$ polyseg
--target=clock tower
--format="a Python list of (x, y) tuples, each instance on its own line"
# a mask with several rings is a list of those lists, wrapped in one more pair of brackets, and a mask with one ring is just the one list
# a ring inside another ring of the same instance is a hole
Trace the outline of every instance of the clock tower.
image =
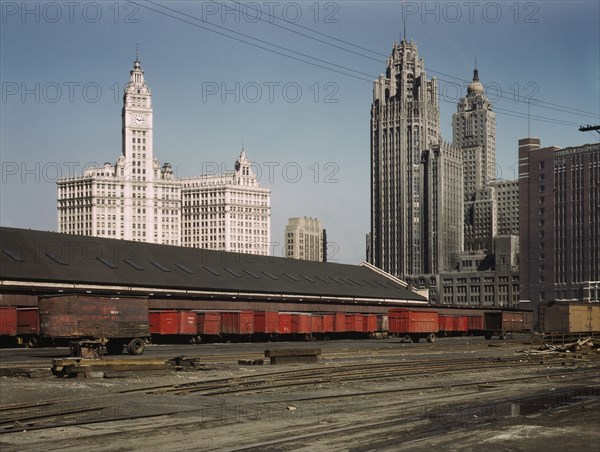
[(126, 164), (126, 173), (133, 180), (147, 180), (152, 178), (153, 162), (153, 151), (152, 147), (153, 139), (153, 115), (151, 99), (151, 93), (145, 80), (140, 61), (136, 58), (130, 73), (130, 80), (124, 90), (122, 114), (122, 151)]

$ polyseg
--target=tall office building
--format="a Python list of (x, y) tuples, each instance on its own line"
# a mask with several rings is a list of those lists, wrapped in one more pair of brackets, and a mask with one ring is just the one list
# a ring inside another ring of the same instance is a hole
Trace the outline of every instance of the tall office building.
[[(459, 184), (462, 197), (462, 171), (450, 180), (442, 178), (444, 171), (454, 171), (455, 158), (462, 158), (453, 146), (442, 142), (440, 135), (437, 80), (426, 78), (424, 62), (418, 55), (416, 43), (403, 40), (399, 44), (395, 43), (387, 63), (386, 75), (382, 75), (374, 82), (373, 101), (371, 108), (371, 240), (370, 251), (372, 264), (397, 276), (424, 274), (443, 270), (451, 260), (442, 256), (434, 250), (445, 248), (445, 253), (449, 255), (455, 251), (454, 247), (462, 244), (462, 203), (459, 210), (461, 214), (459, 218), (447, 213), (454, 208), (456, 187), (451, 184)], [(447, 189), (439, 192), (428, 189), (434, 183), (442, 183)], [(446, 237), (451, 237), (450, 243), (445, 243)], [(436, 221), (429, 223), (434, 214)]]
[(318, 261), (325, 261), (324, 256), (324, 248), (325, 232), (320, 221), (316, 218), (304, 217), (289, 218), (285, 231), (285, 257), (303, 260)]
[(122, 114), (122, 154), (114, 164), (107, 163), (100, 167), (87, 168), (82, 176), (62, 179), (57, 182), (58, 194), (58, 224), (59, 232), (174, 245), (179, 245), (245, 253), (268, 255), (270, 238), (270, 189), (261, 186), (243, 149), (235, 165), (235, 170), (219, 176), (202, 176), (181, 180), (176, 178), (170, 163), (160, 164), (153, 154), (153, 110), (150, 91), (140, 62), (136, 58), (124, 91)]
[(496, 178), (496, 120), (491, 103), (484, 93), (484, 88), (479, 79), (478, 69), (474, 69), (473, 81), (468, 86), (466, 96), (460, 99), (457, 105), (457, 112), (453, 114), (453, 142), (462, 150), (465, 170), (464, 185), (464, 192), (465, 200), (469, 200), (475, 191), (483, 188)]
[(520, 248), (521, 303), (530, 303), (534, 310), (540, 302), (560, 300), (588, 301), (600, 301), (600, 143), (571, 147), (563, 149), (556, 147), (540, 148), (540, 141), (537, 137), (519, 140)]
[(180, 245), (180, 190), (170, 165), (166, 162), (162, 167), (153, 154), (153, 110), (150, 90), (146, 82), (140, 62), (136, 59), (130, 72), (130, 79), (124, 90), (122, 114), (122, 154), (114, 165), (107, 163), (103, 166), (87, 168), (81, 177), (64, 178), (57, 181), (58, 195), (58, 226), (59, 232), (174, 245)]
[(464, 236), (465, 249), (476, 252), (483, 251), (492, 252), (492, 245), (495, 232), (487, 226), (494, 224), (490, 216), (494, 209), (493, 193), (489, 191), (488, 186), (496, 177), (496, 152), (495, 148), (496, 134), (496, 122), (491, 103), (484, 93), (484, 88), (479, 79), (478, 71), (475, 67), (472, 83), (467, 87), (467, 95), (459, 100), (457, 107), (457, 112), (453, 114), (453, 143), (461, 149), (464, 166), (464, 199), (465, 203)]
[(243, 149), (235, 164), (235, 170), (221, 175), (207, 175), (181, 180), (182, 216), (182, 245), (185, 246), (251, 254), (270, 255), (270, 189), (260, 185), (251, 163)]

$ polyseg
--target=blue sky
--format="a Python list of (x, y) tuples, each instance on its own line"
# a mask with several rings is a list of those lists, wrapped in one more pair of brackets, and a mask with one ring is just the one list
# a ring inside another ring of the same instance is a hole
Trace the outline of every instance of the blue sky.
[[(309, 216), (320, 218), (328, 231), (332, 260), (355, 264), (363, 259), (370, 212), (369, 121), (373, 79), (384, 72), (387, 55), (402, 33), (403, 6), (397, 1), (288, 2), (284, 1), (244, 3), (237, 5), (232, 2), (114, 2), (2, 2), (0, 62), (2, 93), (0, 116), (2, 175), (0, 218), (1, 225), (56, 231), (56, 177), (79, 173), (87, 163), (115, 162), (121, 150), (121, 96), (139, 43), (140, 59), (153, 94), (155, 154), (162, 162), (170, 161), (179, 177), (199, 175), (216, 167), (231, 169), (243, 143), (248, 155), (260, 170), (262, 183), (272, 188), (272, 241), (281, 243), (288, 216)], [(408, 37), (417, 43), (429, 75), (439, 78), (442, 136), (451, 141), (451, 117), (472, 73), (475, 55), (481, 78), (497, 112), (497, 156), (499, 177), (510, 179), (516, 177), (517, 140), (528, 135), (527, 98), (531, 99), (531, 135), (540, 137), (543, 145), (569, 146), (598, 141), (596, 134), (578, 132), (579, 125), (600, 123), (600, 7), (598, 2), (408, 2), (404, 3)], [(255, 21), (258, 8), (264, 21)], [(269, 13), (289, 21), (270, 19)]]

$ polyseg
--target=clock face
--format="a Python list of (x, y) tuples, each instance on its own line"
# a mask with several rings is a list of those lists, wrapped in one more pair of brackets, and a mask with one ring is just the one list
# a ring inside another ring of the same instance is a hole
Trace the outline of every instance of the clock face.
[(146, 121), (145, 115), (141, 114), (134, 114), (132, 119), (134, 120), (132, 121), (134, 126), (144, 126)]

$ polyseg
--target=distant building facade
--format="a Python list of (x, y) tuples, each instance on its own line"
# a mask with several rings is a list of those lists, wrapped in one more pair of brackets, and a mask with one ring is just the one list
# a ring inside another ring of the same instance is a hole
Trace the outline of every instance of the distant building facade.
[(296, 259), (322, 262), (326, 261), (326, 253), (324, 240), (325, 234), (321, 223), (318, 219), (309, 217), (298, 217), (289, 219), (285, 231), (285, 257)]
[(585, 301), (600, 301), (600, 143), (571, 147), (563, 149), (556, 147), (540, 148), (540, 141), (537, 137), (519, 140), (520, 229), (521, 283), (521, 303), (530, 303), (534, 310), (540, 302), (560, 300)]
[(519, 235), (519, 187), (518, 180), (500, 180), (491, 181), (483, 188), (476, 191), (469, 202), (465, 202), (465, 251), (480, 252), (493, 252), (493, 238), (499, 235)]
[(234, 171), (218, 176), (213, 175), (182, 179), (181, 184), (182, 210), (182, 230), (183, 246), (262, 255), (269, 255), (270, 233), (270, 189), (261, 186), (243, 149), (236, 163)]
[(170, 164), (161, 165), (153, 153), (153, 110), (150, 91), (140, 62), (136, 59), (130, 72), (130, 80), (124, 90), (122, 114), (122, 154), (115, 163), (86, 169), (83, 176), (61, 179), (57, 182), (58, 196), (58, 231), (65, 233), (174, 245), (178, 245), (255, 254), (269, 254), (270, 231), (270, 189), (260, 186), (243, 149), (233, 172), (218, 176), (202, 176), (183, 180), (177, 179)]
[(442, 305), (505, 307), (517, 307), (519, 303), (520, 285), (519, 262), (519, 241), (517, 236), (497, 236), (494, 241), (495, 254), (467, 252), (459, 255), (458, 270), (436, 274), (417, 275), (406, 278), (407, 283), (415, 290), (428, 290), (430, 303)]

